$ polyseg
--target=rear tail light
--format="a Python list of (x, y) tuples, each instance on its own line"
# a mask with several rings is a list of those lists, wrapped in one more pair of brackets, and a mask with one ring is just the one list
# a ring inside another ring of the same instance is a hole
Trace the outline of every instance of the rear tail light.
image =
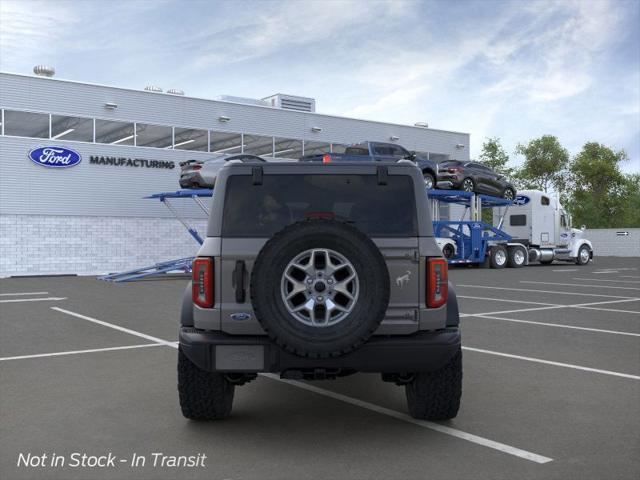
[(211, 308), (214, 304), (214, 267), (213, 258), (198, 257), (194, 260), (192, 270), (192, 299), (195, 304), (203, 308)]
[(447, 302), (448, 294), (448, 268), (447, 261), (442, 258), (427, 258), (427, 294), (426, 299), (427, 307), (432, 308), (437, 308), (443, 305)]
[(322, 158), (323, 163), (330, 163), (331, 161), (331, 155), (329, 154), (324, 154)]
[(450, 173), (456, 173), (460, 171), (460, 168), (449, 168), (448, 171)]
[(202, 165), (194, 165), (190, 168), (193, 170), (200, 170), (202, 167)]

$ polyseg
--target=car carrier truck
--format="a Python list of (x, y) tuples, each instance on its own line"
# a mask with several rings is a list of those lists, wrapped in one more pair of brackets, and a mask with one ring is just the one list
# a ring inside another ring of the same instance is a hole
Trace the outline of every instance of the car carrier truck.
[[(556, 260), (584, 265), (593, 259), (593, 248), (591, 242), (585, 238), (585, 225), (578, 229), (572, 228), (570, 216), (555, 198), (541, 191), (532, 190), (520, 191), (513, 202), (501, 198), (461, 191), (433, 190), (427, 193), (432, 201), (432, 215), (436, 240), (449, 264), (488, 264), (491, 268), (520, 267), (536, 262), (547, 265)], [(460, 220), (439, 220), (441, 202), (463, 206)], [(491, 225), (482, 221), (482, 208), (491, 208), (493, 220)]]

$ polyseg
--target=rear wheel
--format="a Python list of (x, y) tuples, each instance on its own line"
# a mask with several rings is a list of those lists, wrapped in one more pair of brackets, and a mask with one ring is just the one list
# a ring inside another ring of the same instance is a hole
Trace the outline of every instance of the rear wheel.
[(525, 265), (527, 253), (523, 247), (516, 246), (514, 247), (509, 247), (508, 252), (508, 266), (512, 268), (519, 268)]
[(222, 419), (228, 417), (231, 413), (234, 394), (234, 384), (228, 381), (223, 374), (201, 370), (179, 349), (178, 356), (178, 389), (181, 409), (184, 417), (195, 420), (207, 420)]
[(475, 188), (475, 186), (474, 181), (470, 178), (465, 178), (462, 183), (460, 188), (464, 191), (469, 192), (473, 192)]
[(435, 188), (435, 180), (433, 175), (427, 171), (423, 172), (423, 177), (425, 185), (425, 188), (428, 190)]
[(411, 416), (418, 419), (435, 420), (444, 420), (454, 418), (458, 413), (462, 391), (462, 353), (460, 349), (447, 365), (434, 372), (423, 372), (417, 373), (412, 381), (405, 386), (408, 409)]
[(505, 247), (501, 245), (494, 245), (490, 251), (490, 267), (496, 269), (503, 268), (507, 265), (508, 257), (507, 251)]
[(503, 194), (503, 198), (507, 200), (514, 200), (515, 196), (515, 193), (513, 189), (509, 187), (508, 187), (504, 190)]

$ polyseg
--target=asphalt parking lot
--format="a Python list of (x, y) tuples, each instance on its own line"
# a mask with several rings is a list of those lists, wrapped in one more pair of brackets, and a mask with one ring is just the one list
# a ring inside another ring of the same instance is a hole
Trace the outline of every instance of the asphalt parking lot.
[[(233, 417), (221, 422), (198, 423), (185, 420), (180, 413), (176, 392), (177, 320), (185, 278), (168, 278), (117, 285), (86, 277), (13, 278), (0, 280), (1, 478), (88, 478), (328, 479), (356, 478), (415, 479), (640, 478), (640, 258), (599, 258), (585, 267), (564, 264), (500, 270), (466, 268), (450, 270), (461, 306), (464, 350), (463, 404), (457, 419), (436, 424), (412, 420), (407, 416), (403, 389), (380, 381), (379, 376), (362, 374), (335, 380), (306, 384), (262, 376), (237, 390)], [(113, 467), (17, 466), (20, 455), (67, 456), (75, 452), (97, 455), (113, 454), (119, 459)], [(206, 455), (205, 467), (152, 466), (152, 452), (173, 455)], [(147, 459), (145, 466), (131, 466), (134, 453)]]

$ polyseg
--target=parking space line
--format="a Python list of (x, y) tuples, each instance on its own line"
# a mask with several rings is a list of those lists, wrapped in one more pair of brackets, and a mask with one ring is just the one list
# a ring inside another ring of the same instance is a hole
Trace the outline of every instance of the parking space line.
[(11, 303), (26, 302), (49, 301), (58, 301), (65, 300), (68, 298), (66, 297), (44, 297), (42, 298), (32, 298), (10, 299), (6, 299), (0, 300), (0, 303)]
[(133, 335), (158, 343), (169, 346), (174, 347), (176, 342), (172, 342), (140, 332), (106, 322), (74, 312), (57, 307), (49, 307), (53, 310), (72, 316), (100, 325), (104, 326), (126, 333)]
[(551, 291), (543, 290), (530, 289), (506, 287), (502, 287), (479, 285), (457, 284), (456, 287), (478, 288), (483, 289), (492, 289), (523, 292), (530, 293), (545, 293), (554, 294), (571, 295), (580, 296), (597, 297), (616, 298), (623, 299), (638, 300), (637, 297), (620, 296), (616, 295), (600, 294), (576, 292)]
[(626, 332), (592, 328), (561, 324), (515, 319), (492, 316), (493, 315), (475, 314), (469, 314), (464, 317), (473, 317), (490, 319), (510, 322), (536, 325), (554, 327), (572, 329), (593, 332), (640, 337), (640, 333)]
[(597, 369), (583, 366), (552, 361), (531, 357), (522, 356), (500, 352), (493, 351), (469, 347), (463, 346), (463, 350), (510, 358), (522, 360), (537, 363), (584, 371), (594, 373), (598, 373), (613, 376), (636, 380), (640, 380), (640, 376), (633, 375), (619, 372)]
[(48, 292), (22, 292), (18, 293), (0, 293), (0, 296), (17, 296), (36, 295), (47, 295), (50, 293)]
[(601, 311), (612, 312), (622, 313), (633, 314), (640, 314), (640, 311), (629, 310), (615, 309), (602, 308), (598, 307), (584, 306), (576, 306), (573, 308), (585, 309)]
[(151, 343), (147, 344), (133, 345), (92, 349), (69, 351), (57, 352), (40, 354), (26, 355), (0, 358), (0, 361), (5, 361), (26, 359), (61, 356), (80, 354), (99, 352), (113, 351), (122, 350), (143, 348), (160, 346), (164, 346), (164, 344), (158, 343)]
[(584, 287), (599, 288), (608, 288), (628, 290), (640, 290), (640, 288), (636, 287), (625, 287), (605, 285), (593, 285), (589, 284), (587, 285), (583, 284), (565, 283), (544, 282), (538, 281), (525, 281), (521, 280), (520, 283), (533, 284), (553, 285), (566, 286)]
[(568, 272), (579, 271), (579, 269), (554, 269), (553, 272)]
[(281, 378), (274, 374), (266, 373), (261, 375), (268, 378), (327, 397), (381, 414), (392, 417), (399, 420), (442, 433), (505, 453), (537, 463), (544, 464), (553, 461), (553, 459), (482, 437), (436, 423), (424, 420), (415, 419), (406, 414), (338, 393), (301, 382)]
[[(599, 279), (596, 281), (604, 282), (625, 283), (640, 283), (640, 281), (636, 280), (617, 280), (603, 279)], [(591, 281), (594, 279), (576, 277), (572, 277), (573, 280), (584, 280)]]
[(471, 296), (461, 295), (455, 295), (459, 298), (472, 299), (492, 301), (514, 303), (531, 304), (535, 305), (554, 306), (558, 306), (558, 304), (530, 301), (516, 300), (496, 298), (482, 297)]
[(583, 303), (579, 304), (558, 305), (550, 304), (552, 306), (519, 309), (488, 312), (476, 313), (460, 313), (460, 316), (479, 316), (499, 314), (510, 313), (528, 312), (564, 308), (582, 308), (605, 311), (611, 312), (638, 313), (634, 311), (603, 308), (599, 307), (592, 307), (595, 305), (599, 305), (615, 303), (622, 303), (640, 300), (640, 298), (628, 298), (630, 299), (619, 300), (614, 300), (598, 302)]
[(640, 278), (640, 276), (634, 275), (621, 275), (618, 277), (623, 278)]

